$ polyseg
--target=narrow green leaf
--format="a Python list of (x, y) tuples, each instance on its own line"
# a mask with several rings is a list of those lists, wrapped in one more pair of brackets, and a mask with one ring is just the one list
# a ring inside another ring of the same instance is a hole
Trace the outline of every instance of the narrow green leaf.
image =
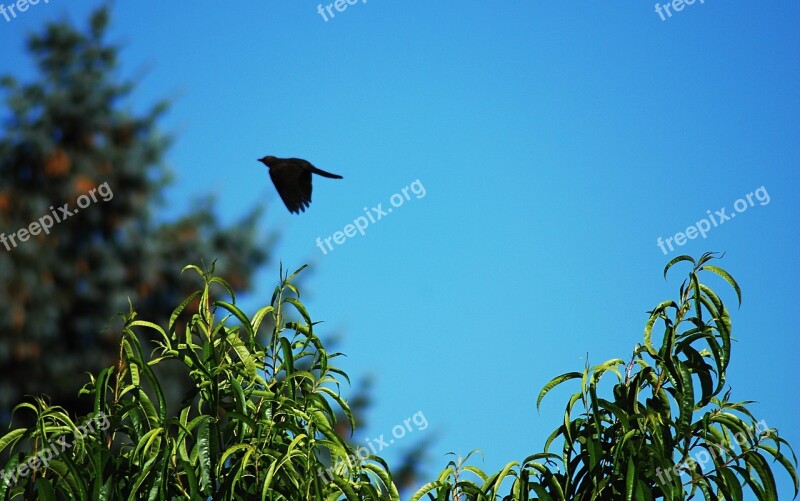
[(581, 379), (583, 376), (583, 374), (578, 372), (570, 372), (561, 375), (554, 378), (544, 386), (539, 395), (536, 402), (537, 411), (540, 407), (540, 404), (545, 395), (551, 390), (555, 387), (564, 382), (573, 379)]
[(742, 297), (741, 290), (738, 284), (734, 279), (728, 272), (721, 268), (715, 266), (709, 265), (704, 265), (701, 269), (707, 270), (712, 272), (718, 275), (728, 282), (732, 287), (736, 293), (739, 305), (740, 307), (742, 302)]
[(168, 324), (168, 329), (170, 333), (174, 332), (175, 326), (177, 319), (187, 306), (199, 296), (202, 294), (202, 291), (198, 290), (192, 293), (177, 307), (173, 311), (170, 317)]
[(683, 261), (688, 261), (695, 265), (695, 260), (691, 257), (687, 255), (681, 255), (674, 258), (670, 261), (668, 263), (665, 267), (663, 273), (665, 280), (668, 271), (673, 265)]

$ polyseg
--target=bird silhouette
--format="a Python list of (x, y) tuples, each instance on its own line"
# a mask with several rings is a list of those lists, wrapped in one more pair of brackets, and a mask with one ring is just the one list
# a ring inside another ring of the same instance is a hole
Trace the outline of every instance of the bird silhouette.
[(279, 158), (272, 156), (266, 156), (257, 160), (269, 168), (270, 177), (277, 191), (290, 213), (297, 213), (304, 212), (311, 202), (312, 188), (312, 173), (325, 177), (342, 180), (342, 176), (330, 173), (317, 168), (308, 161), (297, 158)]

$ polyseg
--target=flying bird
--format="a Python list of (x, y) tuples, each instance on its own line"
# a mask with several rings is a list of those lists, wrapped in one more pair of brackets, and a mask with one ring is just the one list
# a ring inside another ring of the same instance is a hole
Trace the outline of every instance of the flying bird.
[(329, 178), (342, 179), (342, 176), (330, 173), (317, 168), (308, 161), (297, 158), (279, 158), (272, 156), (266, 156), (257, 160), (269, 168), (270, 177), (277, 191), (290, 213), (297, 213), (304, 212), (311, 202), (312, 188), (312, 173)]

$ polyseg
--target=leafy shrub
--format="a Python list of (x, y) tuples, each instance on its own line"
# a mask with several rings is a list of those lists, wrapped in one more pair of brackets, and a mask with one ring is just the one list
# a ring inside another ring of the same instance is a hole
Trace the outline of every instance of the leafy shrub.
[[(708, 252), (697, 261), (688, 256), (680, 256), (667, 263), (664, 276), (674, 264), (688, 260), (694, 267), (680, 288), (678, 301), (667, 300), (655, 307), (645, 325), (643, 344), (637, 345), (629, 363), (619, 358), (553, 378), (539, 393), (537, 408), (548, 391), (570, 380), (581, 380), (580, 390), (569, 398), (563, 423), (548, 437), (543, 452), (528, 456), (522, 463), (510, 462), (501, 471), (490, 475), (460, 459), (450, 463), (435, 481), (423, 486), (411, 499), (415, 501), (427, 495), (431, 499), (587, 500), (684, 500), (699, 496), (707, 500), (741, 500), (748, 489), (761, 501), (779, 499), (769, 457), (782, 466), (793, 479), (796, 497), (798, 491), (797, 462), (790, 445), (763, 421), (758, 422), (748, 407), (752, 401), (730, 402), (730, 390), (723, 393), (731, 351), (731, 323), (729, 313), (718, 295), (698, 279), (701, 271), (718, 274), (733, 287), (741, 304), (741, 288), (725, 270), (706, 263), (716, 257)], [(610, 372), (617, 377), (610, 396), (602, 397), (599, 387), (602, 377)], [(658, 346), (653, 343), (653, 329), (659, 321), (665, 327)], [(551, 452), (560, 444), (560, 453)], [(784, 454), (787, 448), (792, 460)]]
[[(337, 406), (354, 426), (352, 413), (338, 392), (339, 381), (348, 377), (330, 363), (337, 354), (328, 354), (313, 330), (313, 324), (292, 281), (302, 269), (284, 277), (274, 291), (271, 302), (249, 318), (236, 306), (235, 293), (226, 281), (195, 266), (186, 267), (202, 276), (203, 288), (190, 294), (173, 312), (166, 329), (138, 317), (133, 307), (125, 317), (118, 365), (104, 369), (82, 390), (93, 399), (93, 414), (75, 422), (64, 410), (39, 399), (16, 406), (15, 411), (35, 414), (35, 426), (12, 430), (0, 439), (0, 452), (11, 450), (0, 487), (0, 498), (45, 499), (340, 499), (400, 499), (385, 463), (378, 457), (360, 457), (334, 432)], [(175, 414), (168, 411), (163, 389), (152, 368), (167, 362), (180, 364), (194, 387)], [(158, 346), (151, 357), (144, 356), (139, 335), (147, 333)], [(266, 342), (260, 342), (257, 333), (266, 318), (274, 327)], [(215, 297), (218, 289), (230, 296), (226, 300)], [(290, 314), (300, 317), (299, 321), (288, 320)]]
[[(236, 305), (235, 293), (227, 282), (195, 266), (186, 267), (201, 276), (204, 287), (190, 294), (173, 312), (166, 328), (138, 318), (132, 307), (125, 320), (118, 365), (102, 370), (83, 390), (94, 402), (92, 415), (75, 421), (62, 409), (41, 398), (18, 405), (14, 411), (33, 413), (36, 425), (12, 430), (0, 438), (0, 452), (8, 456), (0, 489), (0, 499), (182, 499), (355, 500), (400, 499), (387, 465), (379, 456), (359, 456), (335, 431), (337, 408), (354, 428), (353, 415), (337, 389), (347, 374), (330, 364), (337, 354), (329, 354), (313, 332), (314, 325), (292, 281), (302, 269), (281, 278), (269, 304), (249, 319)], [(650, 312), (642, 343), (636, 345), (630, 362), (619, 358), (553, 378), (540, 392), (537, 407), (550, 390), (571, 380), (581, 380), (580, 389), (568, 399), (563, 423), (549, 437), (543, 450), (490, 475), (460, 459), (451, 461), (435, 480), (420, 488), (411, 499), (439, 500), (686, 500), (699, 496), (707, 500), (741, 500), (747, 492), (764, 501), (778, 500), (772, 464), (779, 464), (790, 476), (798, 493), (797, 460), (789, 444), (750, 411), (751, 401), (732, 402), (724, 384), (731, 353), (731, 324), (729, 312), (717, 294), (699, 280), (700, 272), (712, 272), (730, 283), (741, 303), (741, 288), (725, 270), (707, 263), (716, 257), (709, 252), (696, 261), (685, 255), (671, 260), (664, 272), (683, 260), (694, 264), (675, 301), (664, 301)], [(180, 365), (194, 388), (177, 411), (170, 413), (153, 367), (167, 362)], [(158, 346), (152, 357), (144, 357), (139, 336), (147, 333)], [(265, 343), (257, 337), (261, 324), (274, 326)], [(663, 325), (663, 333), (654, 344), (655, 325)], [(610, 374), (617, 377), (602, 386), (603, 376)], [(215, 298), (219, 288), (231, 301)]]

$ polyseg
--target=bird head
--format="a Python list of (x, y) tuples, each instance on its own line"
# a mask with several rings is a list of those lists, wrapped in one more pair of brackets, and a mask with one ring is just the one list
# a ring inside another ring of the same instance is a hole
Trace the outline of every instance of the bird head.
[(257, 160), (267, 166), (270, 167), (272, 163), (276, 160), (276, 157), (272, 156), (265, 156), (265, 157), (258, 159)]

